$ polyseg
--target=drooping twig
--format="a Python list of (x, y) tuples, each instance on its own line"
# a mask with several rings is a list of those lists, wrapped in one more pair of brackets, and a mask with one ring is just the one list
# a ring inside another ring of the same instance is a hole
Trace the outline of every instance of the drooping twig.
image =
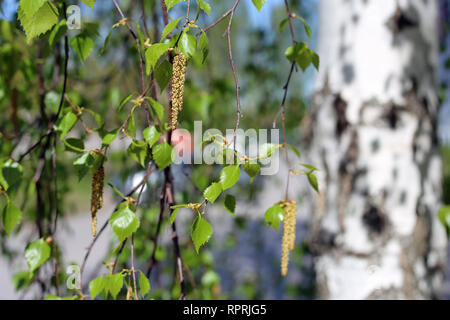
[[(241, 117), (242, 117), (241, 107), (240, 100), (240, 87), (238, 78), (235, 66), (232, 52), (231, 35), (231, 31), (232, 23), (235, 11), (240, 1), (241, 0), (236, 0), (232, 8), (231, 9), (229, 21), (227, 29), (225, 32), (226, 36), (227, 34), (228, 52), (231, 66), (234, 78), (235, 84), (236, 93), (237, 115), (236, 123), (233, 138), (233, 149), (235, 153), (236, 147), (237, 131), (239, 127)], [(231, 161), (234, 162), (234, 157), (232, 157)]]
[[(289, 168), (289, 159), (287, 146), (286, 133), (285, 108), (287, 97), (289, 85), (294, 71), (296, 66), (295, 60), (291, 65), (291, 66), (287, 81), (283, 87), (284, 92), (283, 99), (275, 118), (273, 122), (273, 128), (276, 128), (276, 123), (281, 115), (282, 123), (283, 145), (285, 152), (286, 159)], [(292, 42), (295, 46), (296, 42), (295, 35), (293, 27), (292, 18), (293, 17), (288, 4), (287, 0), (284, 0), (285, 7), (288, 17), (288, 21)], [(285, 200), (287, 201), (289, 197), (290, 172), (290, 170), (288, 167), (287, 184), (286, 182)]]

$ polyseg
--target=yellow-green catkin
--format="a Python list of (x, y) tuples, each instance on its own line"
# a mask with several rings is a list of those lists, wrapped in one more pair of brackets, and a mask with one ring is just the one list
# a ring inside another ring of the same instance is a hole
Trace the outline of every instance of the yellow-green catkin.
[(91, 225), (92, 231), (92, 236), (96, 237), (97, 231), (97, 211), (101, 209), (103, 205), (103, 199), (104, 177), (104, 167), (100, 166), (93, 174), (92, 182), (91, 205), (91, 213), (92, 221)]
[(288, 202), (284, 201), (279, 204), (285, 212), (283, 227), (282, 249), (281, 270), (282, 277), (287, 275), (290, 251), (294, 251), (296, 232), (297, 208), (297, 203), (294, 201), (290, 201)]
[(178, 114), (182, 111), (183, 103), (184, 88), (186, 72), (186, 60), (183, 54), (180, 53), (175, 56), (173, 60), (173, 70), (171, 82), (172, 92), (172, 105), (169, 116), (170, 116), (169, 123), (172, 129), (176, 129), (178, 124)]

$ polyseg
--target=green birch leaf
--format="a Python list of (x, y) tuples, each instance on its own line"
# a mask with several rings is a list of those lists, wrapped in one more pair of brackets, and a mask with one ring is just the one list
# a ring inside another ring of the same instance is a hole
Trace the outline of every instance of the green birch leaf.
[(307, 177), (310, 184), (314, 189), (317, 192), (319, 192), (318, 181), (316, 176), (311, 172), (309, 173), (307, 173)]
[(20, 5), (23, 10), (24, 14), (30, 18), (34, 16), (35, 14), (48, 0), (20, 0)]
[(105, 288), (112, 296), (115, 300), (117, 296), (120, 292), (123, 286), (123, 280), (124, 276), (120, 273), (111, 274), (106, 276)]
[(269, 226), (271, 226), (276, 230), (278, 230), (279, 226), (279, 224), (283, 221), (284, 217), (284, 211), (280, 206), (278, 203), (272, 207), (267, 210), (265, 214), (265, 219)]
[(257, 163), (254, 163), (246, 162), (242, 167), (244, 171), (248, 174), (251, 179), (251, 182), (253, 182), (254, 178), (258, 175), (261, 169), (261, 165)]
[(3, 225), (9, 237), (9, 234), (10, 236), (12, 230), (19, 224), (22, 218), (22, 213), (20, 209), (12, 203), (8, 202), (3, 212)]
[(252, 1), (254, 5), (257, 9), (259, 11), (260, 11), (266, 2), (268, 0), (252, 0)]
[(147, 143), (144, 141), (136, 141), (132, 143), (131, 143), (128, 149), (127, 148), (127, 153), (135, 160), (145, 169), (149, 160), (147, 150)]
[(153, 158), (157, 165), (160, 171), (164, 169), (169, 166), (172, 162), (172, 153), (173, 147), (171, 146), (166, 142), (155, 146), (152, 151), (153, 155)]
[(207, 36), (205, 32), (203, 30), (199, 40), (200, 50), (202, 51), (203, 59), (202, 57), (202, 62), (203, 64), (206, 60), (209, 53), (209, 41)]
[(182, 0), (164, 0), (166, 5), (167, 11), (168, 11), (175, 5), (181, 1)]
[(24, 29), (26, 36), (28, 43), (35, 37), (45, 33), (51, 29), (54, 25), (58, 23), (58, 9), (50, 2), (46, 1), (32, 16), (27, 15), (21, 5), (19, 5), (18, 12), (18, 17)]
[(25, 251), (25, 258), (27, 262), (30, 272), (34, 272), (36, 270), (44, 263), (49, 259), (51, 250), (49, 245), (44, 239), (40, 239), (33, 242), (28, 245)]
[(92, 10), (95, 4), (96, 0), (81, 0), (84, 4), (88, 5)]
[(175, 221), (177, 214), (180, 208), (172, 208), (173, 210), (170, 217), (169, 221), (169, 225), (172, 225)]
[(224, 206), (227, 211), (234, 216), (235, 215), (236, 203), (236, 199), (234, 196), (227, 194), (225, 198)]
[(69, 112), (63, 117), (61, 121), (57, 127), (57, 129), (60, 133), (60, 139), (64, 139), (64, 138), (72, 129), (75, 125), (78, 120), (78, 118), (73, 111)]
[(163, 60), (156, 68), (154, 74), (157, 83), (159, 87), (161, 92), (166, 88), (169, 83), (172, 76), (172, 64), (167, 60)]
[(149, 292), (151, 287), (150, 284), (149, 280), (142, 271), (139, 271), (138, 283), (139, 289), (139, 293), (143, 296), (144, 296)]
[(102, 275), (92, 280), (89, 284), (89, 289), (91, 300), (94, 300), (97, 295), (104, 291), (106, 283), (106, 280), (104, 276)]
[(150, 126), (152, 127), (148, 127), (143, 131), (143, 135), (145, 140), (148, 144), (151, 149), (154, 145), (159, 139), (161, 135), (161, 134), (155, 126)]
[(161, 38), (160, 42), (161, 41), (169, 35), (178, 25), (182, 18), (178, 18), (178, 19), (172, 21), (167, 24), (164, 29)]
[(198, 253), (201, 246), (205, 244), (210, 238), (213, 233), (213, 231), (211, 225), (204, 219), (199, 216), (194, 220), (194, 222), (192, 228), (191, 235), (195, 248), (197, 252)]
[(83, 63), (85, 62), (85, 61), (92, 51), (94, 47), (94, 40), (90, 37), (86, 35), (82, 34), (83, 35), (78, 35), (73, 38), (70, 42), (71, 45)]
[(149, 100), (152, 108), (156, 114), (160, 121), (162, 121), (164, 116), (164, 107), (158, 102), (152, 98), (150, 96)]
[(234, 186), (238, 181), (240, 177), (240, 169), (239, 165), (235, 165), (233, 166), (229, 166), (222, 169), (220, 176), (220, 182), (224, 191)]
[(117, 138), (119, 131), (119, 129), (116, 129), (108, 132), (103, 136), (102, 143), (103, 146), (108, 146)]
[(212, 183), (204, 192), (204, 196), (209, 202), (214, 203), (216, 200), (220, 195), (222, 191), (222, 185), (219, 183)]
[(134, 233), (139, 228), (140, 224), (139, 218), (136, 215), (130, 208), (129, 206), (124, 206), (115, 212), (114, 212), (109, 220), (111, 227), (121, 243), (122, 242)]
[(180, 39), (179, 44), (179, 48), (182, 54), (188, 59), (192, 57), (195, 54), (197, 46), (197, 41), (196, 37), (192, 35), (185, 31), (184, 31)]
[(211, 9), (211, 7), (209, 3), (204, 0), (198, 0), (198, 4), (203, 11), (205, 11), (209, 16)]
[(147, 49), (145, 53), (146, 65), (146, 74), (149, 75), (153, 71), (155, 67), (157, 62), (162, 55), (167, 52), (170, 47), (170, 45), (169, 44), (161, 43), (157, 43), (152, 45)]

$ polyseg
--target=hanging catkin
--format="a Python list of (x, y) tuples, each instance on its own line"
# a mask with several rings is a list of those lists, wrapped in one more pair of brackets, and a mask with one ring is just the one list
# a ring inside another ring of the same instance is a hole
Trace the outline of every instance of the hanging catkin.
[(97, 217), (96, 215), (97, 211), (101, 209), (103, 205), (103, 198), (104, 176), (104, 169), (103, 164), (94, 172), (92, 182), (91, 205), (91, 212), (92, 222), (91, 226), (92, 228), (92, 236), (96, 237), (97, 227)]
[(279, 204), (285, 212), (284, 221), (283, 231), (282, 246), (282, 253), (281, 270), (282, 276), (286, 276), (288, 268), (289, 258), (289, 253), (294, 250), (296, 231), (297, 209), (297, 205), (295, 201), (286, 202), (284, 201)]
[(172, 91), (172, 105), (169, 116), (169, 124), (172, 129), (176, 129), (178, 124), (178, 113), (182, 110), (183, 104), (184, 85), (185, 81), (186, 69), (186, 60), (183, 54), (180, 53), (175, 56), (173, 60), (173, 73), (171, 81)]

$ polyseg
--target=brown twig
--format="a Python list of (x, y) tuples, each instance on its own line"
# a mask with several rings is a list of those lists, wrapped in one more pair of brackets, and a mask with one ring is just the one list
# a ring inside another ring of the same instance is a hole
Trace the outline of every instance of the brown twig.
[[(287, 81), (283, 87), (284, 93), (283, 97), (282, 102), (277, 113), (273, 122), (273, 128), (276, 128), (276, 124), (281, 114), (282, 123), (283, 145), (285, 152), (286, 160), (289, 166), (289, 157), (288, 153), (286, 135), (285, 106), (287, 98), (288, 90), (291, 79), (296, 66), (295, 60), (291, 65), (291, 66)], [(296, 42), (295, 35), (292, 22), (292, 14), (289, 7), (287, 0), (284, 0), (286, 11), (288, 16), (288, 20), (289, 26), (292, 42), (295, 46)], [(288, 169), (286, 188), (285, 195), (285, 200), (287, 201), (289, 197), (290, 171), (289, 168)]]
[[(237, 118), (233, 138), (233, 149), (236, 153), (236, 147), (237, 131), (239, 127), (241, 117), (242, 117), (241, 107), (240, 100), (240, 87), (238, 78), (233, 58), (232, 50), (231, 37), (231, 28), (234, 15), (236, 9), (240, 1), (241, 0), (236, 0), (233, 6), (230, 10), (231, 10), (230, 15), (228, 26), (224, 34), (228, 35), (227, 36), (228, 50), (229, 58), (234, 78), (236, 91), (237, 116)], [(234, 157), (232, 157), (231, 162), (232, 164), (234, 161)]]

